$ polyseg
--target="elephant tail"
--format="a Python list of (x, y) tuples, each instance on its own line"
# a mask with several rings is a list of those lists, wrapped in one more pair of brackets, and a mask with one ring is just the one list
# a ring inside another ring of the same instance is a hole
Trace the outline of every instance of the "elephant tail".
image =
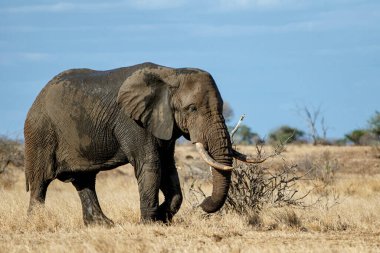
[(25, 174), (26, 188), (26, 192), (29, 192), (29, 177), (27, 172), (25, 170)]

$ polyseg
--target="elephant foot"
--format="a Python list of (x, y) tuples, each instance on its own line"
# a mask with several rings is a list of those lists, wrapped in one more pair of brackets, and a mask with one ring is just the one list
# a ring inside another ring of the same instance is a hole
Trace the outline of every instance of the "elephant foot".
[(89, 227), (90, 226), (102, 226), (110, 228), (114, 226), (114, 222), (110, 219), (104, 215), (99, 216), (85, 217), (84, 218), (84, 222), (85, 226)]
[(141, 212), (140, 224), (149, 224), (159, 222), (167, 223), (168, 222), (164, 219), (164, 215), (160, 214), (162, 213), (159, 206), (158, 210), (157, 208), (151, 209), (142, 209)]
[(174, 214), (169, 210), (167, 205), (164, 203), (160, 205), (157, 212), (157, 217), (156, 215), (157, 220), (163, 222), (165, 224), (170, 224), (172, 221)]
[(166, 224), (167, 224), (171, 223), (174, 216), (178, 211), (181, 205), (182, 201), (182, 195), (183, 194), (179, 193), (170, 198), (167, 198), (158, 208), (157, 215), (157, 219), (160, 220)]

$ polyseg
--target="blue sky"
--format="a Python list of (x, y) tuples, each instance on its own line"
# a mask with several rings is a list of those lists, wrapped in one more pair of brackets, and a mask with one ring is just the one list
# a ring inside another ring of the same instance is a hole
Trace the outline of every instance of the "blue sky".
[(244, 123), (263, 136), (284, 123), (307, 131), (306, 121), (299, 115), (299, 107), (307, 106), (311, 109), (320, 107), (326, 123), (329, 128), (328, 137), (337, 139), (353, 129), (365, 127), (370, 116), (380, 109), (380, 1), (348, 0), (201, 0), (187, 1), (183, 0), (69, 1), (1, 0), (0, 6), (0, 134), (22, 137), (23, 124), (27, 111), (42, 88), (54, 75), (68, 68), (89, 68), (104, 70), (149, 61), (172, 67), (197, 67), (209, 71), (217, 82), (223, 98), (231, 105), (235, 113), (235, 121), (242, 112), (248, 114)]

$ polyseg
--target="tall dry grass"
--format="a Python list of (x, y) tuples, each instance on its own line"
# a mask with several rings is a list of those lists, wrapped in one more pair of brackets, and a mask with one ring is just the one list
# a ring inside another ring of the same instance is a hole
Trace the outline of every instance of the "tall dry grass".
[[(99, 173), (97, 184), (97, 191), (104, 213), (117, 224), (112, 228), (97, 227), (85, 227), (82, 222), (80, 201), (73, 185), (54, 181), (49, 188), (45, 207), (30, 218), (26, 214), (29, 198), (25, 190), (24, 178), (21, 170), (9, 169), (0, 176), (0, 252), (376, 252), (380, 251), (380, 170), (376, 167), (379, 161), (375, 159), (368, 162), (367, 153), (361, 149), (355, 150), (330, 150), (332, 159), (337, 158), (341, 166), (332, 183), (326, 184), (319, 179), (303, 181), (299, 189), (302, 193), (314, 187), (307, 200), (312, 205), (308, 207), (264, 207), (261, 212), (249, 215), (221, 212), (211, 215), (206, 215), (194, 207), (194, 200), (190, 199), (189, 187), (194, 181), (188, 178), (185, 166), (181, 166), (180, 173), (183, 177), (182, 185), (185, 197), (181, 210), (175, 217), (173, 224), (168, 226), (160, 224), (139, 224), (139, 200), (136, 181), (129, 166), (112, 171)], [(285, 155), (296, 161), (304, 158), (304, 152), (318, 156), (323, 153), (323, 147), (311, 147), (308, 153), (306, 148), (289, 147)], [(177, 149), (179, 159), (190, 154), (196, 161), (197, 157), (191, 148)], [(366, 160), (362, 164), (370, 167), (365, 174), (366, 168), (348, 168), (354, 163), (346, 159)], [(207, 194), (212, 190), (207, 179), (196, 181)]]

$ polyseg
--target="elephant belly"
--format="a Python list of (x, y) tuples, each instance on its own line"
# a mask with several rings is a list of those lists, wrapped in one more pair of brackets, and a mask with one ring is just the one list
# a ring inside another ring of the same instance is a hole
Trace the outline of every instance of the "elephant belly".
[(58, 148), (56, 152), (57, 162), (59, 167), (71, 170), (104, 169), (108, 169), (124, 163), (127, 163), (128, 161), (123, 152), (119, 149), (118, 144), (111, 141), (107, 144), (99, 143), (99, 141), (93, 139), (88, 143), (83, 143), (79, 145), (70, 144), (66, 142), (59, 142)]

